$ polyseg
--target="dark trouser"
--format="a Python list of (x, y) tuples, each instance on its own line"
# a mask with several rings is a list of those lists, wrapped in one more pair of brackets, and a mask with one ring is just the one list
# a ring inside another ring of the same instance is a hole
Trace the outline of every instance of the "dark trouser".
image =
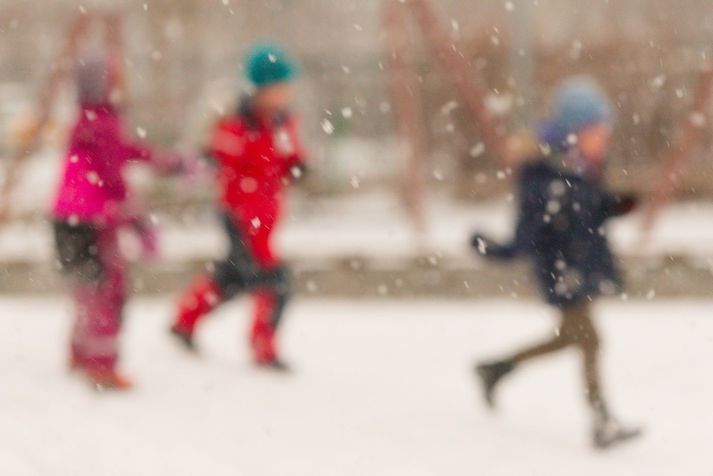
[(71, 355), (73, 366), (113, 368), (119, 359), (118, 339), (121, 328), (124, 305), (126, 298), (126, 280), (125, 263), (118, 246), (118, 229), (108, 226), (98, 227), (86, 224), (75, 225), (64, 222), (56, 222), (54, 226), (58, 257), (62, 270), (71, 280), (75, 302), (75, 319), (71, 335)]
[(179, 304), (176, 326), (186, 332), (192, 333), (197, 323), (217, 306), (239, 294), (249, 292), (254, 295), (256, 304), (251, 336), (251, 343), (257, 361), (270, 361), (276, 357), (275, 341), (275, 333), (280, 323), (290, 296), (288, 273), (286, 267), (258, 263), (240, 229), (239, 229), (227, 215), (224, 222), (230, 239), (230, 249), (227, 257), (215, 264), (215, 269), (211, 276), (200, 276), (184, 295)]
[(267, 266), (258, 262), (252, 254), (243, 235), (243, 231), (236, 226), (227, 214), (224, 218), (224, 222), (230, 241), (230, 247), (228, 255), (225, 259), (216, 263), (213, 279), (221, 292), (222, 300), (228, 300), (240, 293), (256, 291), (258, 296), (258, 313), (269, 313), (264, 319), (274, 330), (279, 324), (290, 295), (288, 271), (285, 266)]
[(598, 412), (606, 411), (601, 391), (599, 365), (599, 356), (600, 342), (598, 334), (591, 317), (590, 307), (588, 303), (576, 303), (561, 308), (561, 322), (555, 336), (540, 343), (524, 349), (511, 357), (511, 362), (516, 365), (526, 361), (559, 351), (571, 346), (577, 348), (582, 355), (583, 372), (586, 394), (590, 405)]

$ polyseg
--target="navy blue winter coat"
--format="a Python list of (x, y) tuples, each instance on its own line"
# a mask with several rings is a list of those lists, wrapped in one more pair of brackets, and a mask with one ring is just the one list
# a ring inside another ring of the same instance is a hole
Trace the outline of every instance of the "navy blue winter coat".
[(628, 212), (633, 206), (633, 199), (623, 199), (607, 192), (598, 183), (556, 168), (543, 159), (523, 166), (519, 178), (519, 214), (514, 240), (508, 245), (497, 245), (476, 235), (473, 239), (473, 245), (484, 255), (501, 259), (511, 259), (521, 255), (532, 259), (540, 290), (550, 304), (562, 306), (590, 299), (602, 294), (613, 294), (621, 289), (620, 276), (608, 243), (605, 226), (607, 219)]

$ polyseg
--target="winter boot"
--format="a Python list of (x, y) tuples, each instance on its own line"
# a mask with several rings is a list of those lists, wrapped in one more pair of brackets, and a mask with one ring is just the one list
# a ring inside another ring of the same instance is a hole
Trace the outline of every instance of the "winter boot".
[(498, 361), (476, 365), (475, 371), (481, 381), (484, 398), (486, 403), (489, 408), (495, 408), (495, 389), (498, 383), (503, 377), (511, 372), (514, 368), (514, 363), (507, 361)]
[(114, 368), (98, 367), (90, 367), (85, 369), (85, 372), (91, 386), (97, 391), (102, 392), (111, 390), (124, 391), (129, 390), (134, 386), (130, 379), (119, 373)]
[(276, 330), (275, 323), (279, 321), (274, 315), (278, 312), (279, 304), (279, 298), (271, 293), (262, 293), (257, 295), (255, 315), (252, 327), (250, 341), (255, 364), (259, 367), (276, 371), (285, 372), (289, 371), (289, 366), (279, 358), (276, 345)]
[(192, 334), (199, 321), (221, 303), (222, 299), (222, 292), (220, 288), (213, 278), (207, 275), (202, 275), (197, 278), (182, 297), (179, 303), (177, 316), (174, 327), (178, 329), (184, 334)]
[(178, 324), (174, 324), (169, 330), (170, 334), (179, 344), (183, 348), (188, 351), (192, 353), (197, 353), (197, 348), (193, 336), (192, 332), (182, 329)]
[(597, 449), (607, 449), (620, 443), (634, 439), (638, 437), (642, 434), (641, 428), (633, 427), (626, 427), (621, 425), (617, 420), (613, 418), (604, 410), (596, 410), (595, 414), (592, 435), (592, 440), (593, 446)]
[(270, 358), (262, 360), (256, 358), (255, 363), (258, 367), (282, 373), (290, 373), (292, 369), (291, 370), (291, 366), (281, 359), (275, 356), (275, 357)]
[(291, 369), (287, 363), (277, 356), (271, 340), (264, 340), (260, 338), (253, 338), (252, 342), (254, 363), (257, 367), (280, 372), (288, 373)]
[(70, 352), (67, 362), (67, 367), (70, 372), (77, 371), (83, 368), (85, 364), (84, 360), (77, 351), (73, 348)]
[(289, 372), (291, 367), (278, 357), (274, 340), (274, 331), (271, 329), (263, 329), (262, 331), (254, 332), (251, 338), (251, 345), (253, 354), (254, 362), (258, 367), (281, 372)]

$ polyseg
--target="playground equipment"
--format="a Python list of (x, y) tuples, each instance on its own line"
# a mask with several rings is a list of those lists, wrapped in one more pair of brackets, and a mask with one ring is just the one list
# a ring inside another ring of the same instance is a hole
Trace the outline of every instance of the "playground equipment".
[(488, 110), (486, 103), (488, 92), (486, 84), (463, 54), (445, 26), (443, 21), (427, 0), (384, 0), (383, 11), (383, 22), (390, 59), (390, 81), (393, 107), (397, 130), (405, 156), (406, 165), (403, 169), (401, 188), (406, 208), (418, 233), (422, 234), (426, 229), (424, 208), (426, 159), (424, 121), (422, 116), (421, 97), (419, 90), (419, 79), (413, 64), (413, 49), (409, 37), (407, 17), (412, 14), (426, 42), (465, 105), (483, 142), (493, 156), (508, 164), (510, 160), (506, 138), (506, 129), (499, 119)]
[(49, 123), (63, 84), (71, 74), (72, 68), (76, 61), (83, 42), (94, 25), (103, 29), (106, 55), (108, 55), (109, 61), (112, 100), (118, 102), (124, 101), (126, 96), (126, 88), (123, 71), (123, 59), (121, 27), (121, 16), (113, 12), (82, 12), (69, 27), (64, 44), (38, 94), (32, 126), (27, 134), (22, 139), (22, 143), (8, 160), (0, 187), (0, 225), (10, 218), (13, 192), (18, 182), (25, 162), (41, 147), (43, 134)]

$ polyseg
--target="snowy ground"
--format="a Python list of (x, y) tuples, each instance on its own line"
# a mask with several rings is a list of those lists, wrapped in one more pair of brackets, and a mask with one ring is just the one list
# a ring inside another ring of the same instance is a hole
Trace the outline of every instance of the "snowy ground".
[(141, 384), (132, 394), (97, 395), (65, 371), (64, 341), (68, 328), (68, 303), (61, 298), (1, 298), (0, 303), (0, 474), (17, 476), (194, 475), (388, 475), (648, 475), (713, 475), (711, 403), (713, 399), (713, 301), (669, 301), (645, 303), (604, 303), (600, 308), (606, 344), (605, 370), (614, 408), (628, 420), (644, 423), (648, 431), (644, 439), (606, 454), (589, 450), (574, 354), (547, 360), (512, 379), (503, 387), (500, 412), (494, 416), (485, 411), (468, 372), (471, 360), (501, 351), (550, 331), (550, 311), (533, 303), (433, 301), (300, 301), (294, 305), (285, 330), (285, 349), (298, 371), (290, 377), (259, 373), (250, 366), (240, 335), (247, 324), (245, 302), (226, 307), (204, 327), (199, 339), (205, 350), (202, 359), (191, 358), (172, 346), (164, 334), (171, 305), (167, 298), (141, 299), (130, 307), (125, 338), (125, 367)]

